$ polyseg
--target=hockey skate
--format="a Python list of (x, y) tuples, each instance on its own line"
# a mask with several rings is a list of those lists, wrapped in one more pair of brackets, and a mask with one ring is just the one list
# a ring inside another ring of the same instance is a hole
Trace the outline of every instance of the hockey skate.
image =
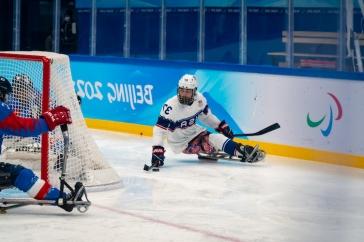
[(254, 163), (263, 160), (265, 157), (265, 152), (262, 150), (260, 150), (258, 144), (254, 147), (250, 146), (243, 146), (242, 144), (238, 144), (237, 149), (237, 150), (239, 154), (233, 156), (226, 153), (222, 151), (218, 151), (210, 154), (204, 153), (199, 153), (198, 155), (198, 159), (203, 160), (211, 160), (216, 161), (221, 159), (222, 160), (227, 160), (243, 162)]

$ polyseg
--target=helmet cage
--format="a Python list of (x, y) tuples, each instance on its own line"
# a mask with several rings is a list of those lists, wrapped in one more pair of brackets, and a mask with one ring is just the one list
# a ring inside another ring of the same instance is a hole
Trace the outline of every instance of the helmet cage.
[[(178, 87), (177, 89), (177, 93), (178, 99), (181, 104), (188, 105), (192, 105), (193, 101), (194, 102), (196, 94), (197, 88), (191, 89), (190, 89), (183, 87)], [(181, 96), (180, 94), (180, 90), (183, 90), (181, 89), (192, 90), (192, 94), (191, 97)]]
[[(190, 74), (186, 74), (182, 76), (178, 83), (177, 93), (178, 99), (181, 104), (188, 105), (192, 105), (195, 99), (197, 88), (197, 80), (195, 76)], [(189, 97), (183, 96), (180, 94), (181, 90), (192, 90), (192, 95)]]

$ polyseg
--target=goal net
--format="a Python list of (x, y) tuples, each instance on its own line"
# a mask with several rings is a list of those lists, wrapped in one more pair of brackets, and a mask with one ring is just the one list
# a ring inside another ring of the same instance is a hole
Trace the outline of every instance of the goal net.
[[(70, 139), (67, 163), (66, 180), (72, 184), (79, 180), (89, 187), (109, 186), (120, 184), (120, 178), (102, 157), (99, 150), (87, 129), (75, 91), (71, 76), (70, 65), (68, 56), (55, 53), (30, 51), (32, 52), (0, 52), (0, 75), (5, 77), (12, 83), (13, 91), (8, 103), (19, 117), (37, 118), (45, 111), (60, 105), (70, 108), (73, 123), (68, 126)], [(62, 130), (58, 127), (53, 131), (38, 137), (30, 137), (24, 138), (12, 136), (4, 136), (2, 155), (0, 159), (6, 162), (22, 165), (40, 173), (41, 178), (48, 181), (53, 185), (58, 186), (62, 166), (64, 149)]]

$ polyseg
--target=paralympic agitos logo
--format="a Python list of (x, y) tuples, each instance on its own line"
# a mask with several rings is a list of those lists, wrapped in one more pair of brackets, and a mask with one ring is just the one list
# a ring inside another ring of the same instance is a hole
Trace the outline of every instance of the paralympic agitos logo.
[[(333, 116), (333, 110), (332, 105), (329, 105), (329, 117), (328, 126), (324, 129), (320, 128), (320, 130), (323, 136), (325, 137), (329, 136), (333, 128), (334, 119)], [(343, 115), (343, 111), (342, 106), (338, 99), (335, 95), (331, 93), (327, 93), (333, 100), (336, 105), (337, 113), (335, 120), (339, 121), (342, 117)], [(326, 118), (327, 116), (326, 114), (320, 119), (318, 121), (314, 121), (310, 118), (310, 114), (308, 112), (307, 117), (307, 123), (309, 127), (314, 128), (315, 128), (321, 125)]]

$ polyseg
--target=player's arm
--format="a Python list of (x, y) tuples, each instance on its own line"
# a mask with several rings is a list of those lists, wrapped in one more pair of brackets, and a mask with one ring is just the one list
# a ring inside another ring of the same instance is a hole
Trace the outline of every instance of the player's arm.
[(173, 110), (172, 106), (168, 105), (168, 101), (166, 104), (164, 104), (161, 111), (155, 126), (153, 128), (153, 137), (152, 158), (152, 165), (157, 166), (155, 167), (162, 166), (164, 163), (164, 155), (165, 151), (164, 146), (164, 139), (167, 135), (168, 132), (174, 129), (174, 123), (171, 119), (171, 114)]
[(163, 141), (165, 137), (166, 137), (168, 132), (173, 131), (174, 131), (175, 126), (175, 122), (173, 120), (174, 105), (172, 105), (170, 101), (167, 101), (163, 106), (161, 110), (156, 123), (153, 129), (153, 145), (156, 146), (163, 146)]
[(206, 125), (214, 129), (218, 132), (231, 139), (235, 136), (234, 135), (228, 124), (225, 121), (225, 120), (220, 121), (211, 111), (207, 104), (207, 102), (204, 103), (206, 103), (205, 107), (199, 117), (200, 120)]
[(157, 125), (156, 124), (153, 128), (153, 146), (163, 146), (164, 140), (164, 139), (166, 136), (168, 131), (165, 129)]
[(62, 106), (57, 107), (53, 109), (42, 114), (39, 119), (29, 118), (25, 118), (17, 116), (6, 104), (2, 104), (1, 107), (0, 124), (0, 128), (3, 134), (25, 137), (37, 136), (43, 133), (53, 130), (57, 126), (63, 124), (69, 124), (72, 122), (70, 117), (69, 110)]
[(211, 111), (207, 104), (206, 104), (202, 112), (199, 117), (200, 121), (211, 128), (216, 129), (221, 122)]
[(163, 165), (164, 163), (165, 156), (164, 155), (165, 151), (164, 144), (164, 138), (167, 134), (167, 130), (164, 129), (159, 126), (155, 125), (153, 128), (153, 138), (152, 155), (151, 162), (153, 166), (158, 167)]

